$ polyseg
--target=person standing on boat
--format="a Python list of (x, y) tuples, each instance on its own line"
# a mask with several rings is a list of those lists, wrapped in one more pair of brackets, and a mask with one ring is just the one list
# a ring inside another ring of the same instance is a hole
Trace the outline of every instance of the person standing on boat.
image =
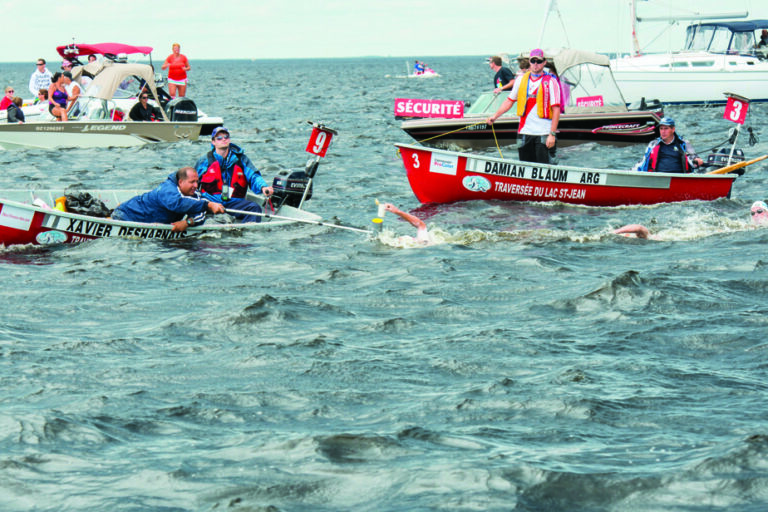
[(204, 200), (198, 190), (199, 176), (193, 167), (184, 167), (169, 175), (164, 182), (153, 190), (132, 198), (119, 205), (112, 213), (112, 218), (116, 220), (149, 223), (173, 224), (172, 232), (182, 232), (191, 226), (204, 224), (206, 217), (206, 212), (217, 213), (224, 213), (224, 208), (221, 204)]
[(498, 94), (502, 91), (512, 88), (515, 77), (514, 73), (508, 68), (502, 65), (502, 60), (500, 56), (492, 56), (489, 60), (489, 66), (495, 73), (493, 81), (494, 89), (494, 93)]
[(511, 92), (496, 113), (486, 120), (490, 126), (517, 101), (517, 114), (520, 118), (518, 130), (517, 145), (520, 160), (541, 163), (556, 163), (556, 133), (559, 122), (561, 97), (558, 80), (543, 71), (546, 61), (542, 49), (535, 49), (530, 52), (530, 70), (514, 82)]
[[(254, 193), (261, 193), (268, 197), (273, 194), (273, 189), (264, 179), (258, 170), (239, 146), (231, 142), (229, 130), (222, 126), (213, 129), (211, 150), (199, 159), (195, 167), (200, 178), (200, 186), (203, 197), (210, 201), (220, 203), (230, 209), (253, 212), (259, 215), (262, 211), (261, 206), (245, 199), (249, 187)], [(232, 214), (243, 222), (260, 222), (262, 217), (258, 215)]]
[(170, 96), (173, 98), (185, 96), (187, 84), (187, 73), (191, 68), (188, 60), (186, 56), (180, 53), (180, 46), (177, 42), (172, 45), (172, 53), (165, 60), (161, 68), (163, 70), (168, 69), (168, 84)]
[(690, 173), (695, 168), (704, 164), (703, 160), (697, 156), (693, 148), (687, 140), (677, 135), (675, 131), (675, 120), (669, 117), (665, 117), (660, 120), (659, 125), (660, 136), (649, 143), (642, 160), (635, 165), (633, 170), (644, 172)]
[(52, 74), (46, 67), (46, 60), (41, 58), (37, 60), (37, 69), (32, 74), (29, 81), (29, 89), (32, 95), (36, 97), (40, 89), (46, 89), (50, 86), (52, 79)]

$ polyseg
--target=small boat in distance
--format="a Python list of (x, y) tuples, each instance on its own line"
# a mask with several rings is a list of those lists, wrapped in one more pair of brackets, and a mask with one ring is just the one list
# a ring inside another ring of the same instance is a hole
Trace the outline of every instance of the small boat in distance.
[(461, 153), (405, 144), (396, 144), (406, 169), (409, 183), (418, 200), (423, 203), (445, 203), (474, 200), (533, 201), (552, 201), (589, 206), (645, 205), (669, 202), (696, 200), (709, 201), (729, 196), (737, 174), (683, 174), (583, 168), (560, 165), (534, 163), (468, 153)]

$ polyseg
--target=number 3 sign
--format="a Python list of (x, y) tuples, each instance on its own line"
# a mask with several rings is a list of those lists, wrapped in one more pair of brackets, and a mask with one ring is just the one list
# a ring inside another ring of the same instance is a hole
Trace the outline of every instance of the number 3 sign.
[(306, 151), (320, 157), (324, 157), (330, 145), (333, 136), (335, 132), (322, 126), (314, 125), (312, 131), (306, 150)]
[(727, 102), (725, 110), (724, 118), (730, 121), (743, 125), (748, 111), (749, 102), (733, 96), (729, 96)]

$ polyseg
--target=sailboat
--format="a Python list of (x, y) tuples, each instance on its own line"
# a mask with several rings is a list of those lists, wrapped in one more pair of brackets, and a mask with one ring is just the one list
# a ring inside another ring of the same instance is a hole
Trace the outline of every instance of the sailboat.
[[(767, 47), (758, 45), (761, 31), (768, 28), (768, 20), (742, 20), (749, 15), (745, 12), (669, 17), (641, 17), (637, 15), (636, 0), (631, 1), (633, 51), (631, 55), (611, 59), (611, 68), (615, 79), (626, 101), (636, 102), (646, 98), (658, 99), (665, 104), (724, 104), (727, 100), (725, 93), (733, 93), (746, 98), (753, 102), (768, 102), (768, 61), (766, 57)], [(638, 43), (637, 32), (637, 22), (651, 22), (662, 21), (674, 24), (683, 21), (690, 21), (682, 50), (655, 54), (643, 54)]]

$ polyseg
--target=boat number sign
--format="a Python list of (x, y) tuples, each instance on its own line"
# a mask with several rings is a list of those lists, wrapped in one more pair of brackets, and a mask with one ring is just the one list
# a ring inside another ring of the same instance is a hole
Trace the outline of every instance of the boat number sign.
[(748, 109), (749, 103), (733, 96), (729, 96), (726, 105), (724, 116), (725, 119), (743, 125), (745, 121)]
[(330, 146), (333, 136), (333, 132), (314, 125), (305, 151), (324, 158)]

